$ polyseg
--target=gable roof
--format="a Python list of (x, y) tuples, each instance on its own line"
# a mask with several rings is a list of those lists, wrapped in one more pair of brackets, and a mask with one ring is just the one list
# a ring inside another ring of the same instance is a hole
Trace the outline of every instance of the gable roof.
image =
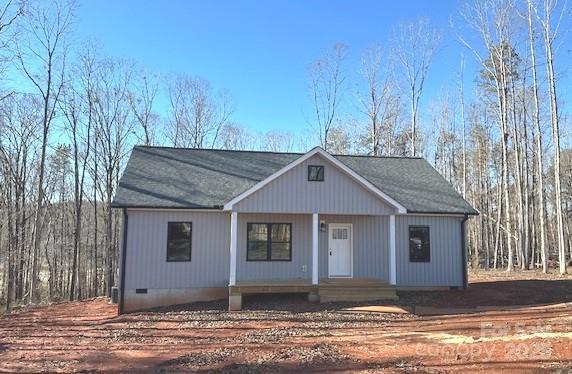
[[(220, 209), (234, 199), (302, 157), (309, 154), (195, 149), (142, 146), (135, 146), (119, 184), (112, 206), (119, 208), (163, 208)], [(477, 213), (458, 193), (425, 159), (417, 158), (330, 155), (319, 149), (337, 162), (342, 169), (346, 168), (363, 179), (370, 190), (380, 192), (410, 213), (455, 214), (473, 214)]]
[(355, 181), (397, 210), (400, 214), (406, 214), (406, 208), (402, 206), (402, 205), (377, 187), (350, 168), (342, 162), (319, 147), (315, 147), (315, 148), (305, 154), (304, 154), (271, 175), (235, 197), (230, 201), (224, 205), (224, 209), (228, 210), (232, 209), (233, 205), (254, 193), (275, 179), (286, 173), (298, 165), (302, 164), (306, 160), (316, 155), (319, 155), (323, 157), (346, 174)]

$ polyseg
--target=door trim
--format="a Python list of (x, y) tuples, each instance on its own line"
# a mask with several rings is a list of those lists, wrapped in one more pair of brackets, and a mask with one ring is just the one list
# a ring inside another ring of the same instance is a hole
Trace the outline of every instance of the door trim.
[[(354, 265), (353, 246), (353, 223), (329, 223), (328, 226), (328, 278), (340, 278), (344, 279), (353, 278), (354, 268), (353, 263)], [(347, 276), (332, 276), (330, 273), (331, 269), (330, 264), (330, 258), (329, 253), (331, 236), (331, 232), (333, 228), (349, 228), (350, 246), (350, 274)]]

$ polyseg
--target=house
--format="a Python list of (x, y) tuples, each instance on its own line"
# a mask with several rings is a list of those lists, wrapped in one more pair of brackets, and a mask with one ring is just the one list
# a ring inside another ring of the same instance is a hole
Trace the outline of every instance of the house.
[(465, 236), (465, 223), (469, 216), (478, 214), (427, 161), (421, 158), (332, 155), (318, 147), (306, 153), (281, 153), (135, 146), (118, 187), (112, 206), (123, 210), (120, 276), (120, 313), (162, 305), (229, 298), (229, 310), (241, 309), (242, 294), (266, 292), (307, 292), (310, 299), (323, 301), (395, 298), (395, 289), (461, 288), (467, 286)]

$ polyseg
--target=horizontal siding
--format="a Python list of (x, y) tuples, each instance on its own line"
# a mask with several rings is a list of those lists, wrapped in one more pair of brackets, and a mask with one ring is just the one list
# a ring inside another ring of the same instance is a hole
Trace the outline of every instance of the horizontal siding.
[[(396, 246), (397, 280), (398, 286), (462, 286), (462, 270), (461, 218), (455, 217), (396, 216)], [(428, 225), (430, 230), (430, 263), (409, 262), (409, 225)]]
[[(390, 214), (394, 209), (321, 156), (315, 155), (271, 182), (259, 190), (236, 204), (234, 209), (239, 212), (295, 213), (311, 213), (316, 212), (324, 214)], [(307, 180), (308, 165), (324, 165), (324, 182), (311, 182)]]
[[(343, 216), (321, 215), (318, 218), (328, 223), (348, 223), (353, 224), (353, 274), (354, 278), (370, 278), (388, 280), (389, 268), (388, 258), (389, 238), (388, 234), (389, 226), (389, 221), (387, 216)], [(328, 278), (328, 260), (329, 255), (328, 238), (328, 231), (319, 233), (319, 278)]]
[[(311, 229), (312, 221), (312, 215), (257, 214), (242, 214), (238, 213), (237, 252), (237, 281), (267, 280), (270, 279), (311, 279), (311, 274), (312, 266), (311, 259), (312, 237)], [(292, 261), (246, 261), (247, 231), (247, 223), (292, 223)]]
[[(193, 212), (128, 210), (128, 217), (126, 276), (126, 290), (138, 288), (163, 289), (168, 289), (227, 286), (229, 277), (230, 214), (221, 212)], [(187, 221), (192, 222), (192, 253), (190, 262), (166, 262), (167, 226), (169, 221)]]

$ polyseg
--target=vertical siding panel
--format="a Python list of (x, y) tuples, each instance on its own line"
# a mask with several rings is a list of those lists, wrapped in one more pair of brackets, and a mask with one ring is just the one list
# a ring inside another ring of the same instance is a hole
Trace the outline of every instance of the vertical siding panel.
[[(169, 289), (203, 287), (217, 287), (227, 285), (228, 277), (229, 218), (228, 213), (146, 211), (129, 210), (129, 220), (126, 270), (126, 289), (142, 288), (157, 289)], [(192, 257), (190, 262), (170, 263), (166, 261), (167, 225), (168, 221), (189, 221), (193, 223), (192, 244)]]
[[(297, 166), (251, 195), (236, 204), (235, 208), (238, 212), (251, 213), (263, 212), (284, 214), (289, 213), (306, 213), (321, 212), (325, 214), (388, 214), (392, 212), (392, 208), (372, 193), (360, 185), (321, 156), (317, 155)], [(325, 166), (325, 182), (307, 182), (307, 166), (315, 164)]]
[[(371, 278), (388, 280), (388, 271), (389, 267), (388, 260), (388, 239), (386, 236), (387, 230), (380, 229), (380, 225), (386, 224), (383, 217), (375, 216), (358, 216), (320, 215), (319, 219), (325, 221), (328, 225), (332, 223), (349, 223), (353, 224), (353, 229), (354, 265), (353, 269), (355, 278)], [(320, 278), (328, 278), (328, 273), (329, 248), (328, 245), (328, 232), (321, 232), (319, 235), (319, 274)]]
[[(240, 281), (257, 280), (280, 279), (311, 279), (311, 215), (258, 214), (238, 214), (237, 280)], [(255, 262), (246, 261), (247, 227), (247, 222), (280, 223), (292, 223), (292, 261), (268, 262), (259, 261)], [(306, 265), (306, 272), (302, 271), (302, 265)]]
[[(460, 226), (460, 219), (456, 217), (428, 216), (398, 216), (396, 220), (397, 281), (397, 285), (408, 286), (461, 286), (462, 277)], [(431, 261), (427, 263), (409, 263), (408, 230), (409, 225), (428, 225), (430, 229), (431, 251)]]

